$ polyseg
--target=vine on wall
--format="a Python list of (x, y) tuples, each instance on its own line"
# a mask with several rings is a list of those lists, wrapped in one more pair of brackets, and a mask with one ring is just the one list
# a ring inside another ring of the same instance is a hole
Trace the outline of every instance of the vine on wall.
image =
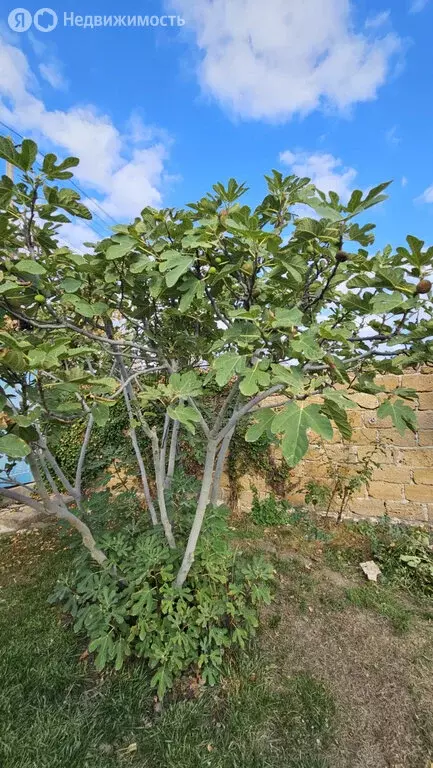
[(273, 449), (276, 441), (269, 439), (265, 433), (260, 439), (253, 443), (245, 442), (245, 434), (248, 424), (248, 420), (242, 420), (239, 425), (231, 441), (227, 464), (230, 487), (230, 506), (235, 505), (238, 499), (240, 489), (239, 480), (245, 474), (260, 475), (277, 498), (284, 498), (294, 488), (294, 484), (291, 480), (291, 472), (286, 462), (277, 460)]
[[(249, 422), (245, 419), (241, 421), (231, 441), (227, 462), (227, 469), (230, 486), (230, 505), (235, 506), (239, 496), (240, 489), (239, 480), (245, 474), (262, 477), (269, 488), (277, 498), (284, 498), (294, 488), (289, 468), (284, 461), (280, 461), (275, 456), (273, 440), (264, 435), (256, 443), (247, 443), (244, 436)], [(118, 439), (128, 431), (129, 421), (123, 401), (119, 401), (111, 410), (112, 419), (105, 427), (93, 427), (84, 473), (84, 486), (89, 487), (116, 461), (132, 475), (137, 473), (134, 454), (131, 442)], [(49, 436), (50, 444), (67, 476), (72, 480), (85, 430), (85, 421), (78, 420), (67, 426), (60, 424), (51, 427)], [(195, 477), (201, 474), (204, 456), (204, 442), (201, 433), (191, 434), (182, 429), (179, 435), (178, 461), (184, 472)], [(149, 455), (150, 445), (148, 439), (138, 430), (138, 435), (144, 458)], [(220, 404), (214, 393), (210, 393), (206, 403), (210, 415)], [(155, 413), (154, 419), (158, 419), (159, 415)]]

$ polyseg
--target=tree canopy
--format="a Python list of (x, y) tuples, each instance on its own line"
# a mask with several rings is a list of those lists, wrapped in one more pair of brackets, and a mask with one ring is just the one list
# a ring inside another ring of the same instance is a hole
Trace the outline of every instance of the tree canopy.
[[(47, 481), (55, 491), (66, 487), (80, 504), (85, 443), (74, 483), (61, 475), (55, 457), (49, 455), (43, 428), (49, 420), (87, 418), (88, 431), (109, 421), (112, 404), (123, 397), (130, 419), (130, 431), (151, 522), (163, 526), (169, 548), (178, 546), (166, 498), (175, 466), (179, 429), (201, 432), (207, 444), (201, 490), (176, 583), (180, 588), (188, 577), (207, 507), (218, 502), (221, 473), (233, 431), (241, 418), (250, 417), (246, 440), (255, 441), (265, 432), (276, 437), (291, 468), (305, 456), (311, 431), (330, 441), (336, 428), (348, 440), (351, 432), (346, 410), (357, 406), (343, 388), (369, 393), (382, 391), (381, 416), (389, 415), (398, 430), (417, 429), (413, 410), (405, 403), (416, 395), (405, 387), (388, 392), (373, 381), (377, 372), (399, 372), (432, 359), (433, 322), (430, 279), (433, 260), (433, 247), (409, 234), (405, 246), (374, 251), (374, 224), (364, 223), (366, 211), (385, 200), (388, 181), (366, 192), (355, 190), (346, 204), (334, 193), (324, 194), (306, 178), (284, 177), (277, 171), (266, 177), (267, 194), (255, 208), (242, 202), (248, 188), (234, 180), (215, 184), (211, 193), (180, 210), (145, 208), (132, 223), (115, 225), (111, 237), (86, 246), (84, 255), (58, 243), (62, 225), (76, 218), (92, 218), (77, 192), (67, 185), (79, 160), (70, 157), (61, 162), (51, 153), (38, 165), (38, 147), (28, 139), (18, 147), (5, 138), (0, 139), (0, 155), (19, 169), (16, 183), (3, 175), (0, 184), (0, 344), (0, 378), (19, 395), (15, 403), (3, 386), (0, 448), (12, 461), (27, 456), (35, 477), (46, 478), (40, 483), (41, 503), (52, 504), (42, 490)], [(210, 384), (221, 391), (220, 407), (210, 420), (201, 402)], [(152, 445), (152, 462), (142, 457), (136, 435), (142, 429)], [(157, 408), (164, 416), (160, 432), (148, 419), (149, 408)], [(277, 407), (266, 407), (267, 397), (282, 395)], [(58, 500), (53, 514), (67, 513)]]

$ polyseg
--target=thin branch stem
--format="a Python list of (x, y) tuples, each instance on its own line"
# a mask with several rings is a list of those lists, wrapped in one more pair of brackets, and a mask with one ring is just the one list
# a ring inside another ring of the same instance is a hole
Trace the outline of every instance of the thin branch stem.
[(205, 512), (209, 502), (209, 496), (212, 484), (215, 458), (217, 448), (217, 444), (215, 440), (210, 439), (208, 442), (204, 468), (200, 495), (198, 501), (195, 515), (182, 562), (175, 582), (177, 587), (182, 587), (186, 579), (194, 561), (194, 555), (204, 518)]
[(79, 495), (74, 487), (64, 473), (48, 446), (46, 438), (42, 433), (39, 427), (37, 427), (39, 438), (38, 443), (43, 455), (48, 461), (55, 473), (67, 492), (79, 503), (80, 499)]
[(87, 423), (84, 437), (80, 452), (76, 470), (74, 486), (74, 491), (78, 499), (81, 500), (82, 496), (82, 477), (85, 460), (94, 424), (94, 418), (92, 413), (90, 412)]
[(166, 366), (162, 365), (152, 368), (147, 368), (143, 370), (136, 372), (132, 374), (124, 381), (119, 389), (111, 396), (110, 400), (114, 400), (122, 393), (125, 388), (129, 387), (130, 384), (140, 376), (145, 375), (152, 373), (156, 373), (160, 371), (165, 370)]
[(249, 411), (265, 399), (280, 391), (285, 388), (286, 384), (277, 384), (258, 394), (239, 409), (235, 411), (224, 427), (214, 436), (216, 440), (217, 444), (219, 444), (243, 416), (249, 413)]
[(219, 308), (214, 298), (208, 285), (205, 285), (205, 291), (207, 296), (216, 315), (221, 322), (228, 328), (231, 326), (229, 319), (225, 316)]
[(187, 399), (192, 408), (194, 409), (200, 418), (199, 422), (202, 429), (206, 437), (210, 437), (210, 430), (201, 412), (196, 403), (192, 397), (188, 397)]
[(222, 476), (227, 455), (231, 440), (235, 431), (235, 426), (225, 436), (220, 445), (213, 480), (210, 498), (210, 503), (212, 506), (216, 506), (219, 500), (220, 494), (220, 489)]
[(223, 422), (223, 420), (228, 408), (232, 402), (238, 394), (239, 390), (239, 380), (237, 379), (232, 385), (226, 398), (223, 403), (216, 420), (213, 429), (217, 434)]
[(88, 331), (66, 320), (58, 318), (54, 313), (54, 316), (57, 320), (56, 324), (43, 321), (38, 321), (32, 318), (22, 314), (16, 310), (7, 303), (1, 302), (0, 305), (11, 315), (16, 318), (28, 323), (36, 328), (47, 330), (60, 330), (63, 328), (67, 328), (82, 336), (102, 344), (106, 344), (114, 349), (112, 354), (116, 354), (114, 350), (117, 348), (131, 348), (141, 350), (148, 353), (150, 351), (149, 347), (134, 341), (111, 339), (106, 336), (99, 336)]
[(159, 447), (159, 441), (155, 430), (152, 430), (152, 449), (155, 472), (155, 478), (157, 490), (158, 505), (162, 524), (170, 548), (174, 549), (176, 546), (170, 521), (168, 517), (166, 505), (164, 488), (165, 474), (165, 467), (163, 464), (163, 459), (165, 454)]
[(46, 514), (46, 510), (44, 505), (36, 500), (21, 493), (12, 488), (0, 487), (0, 496), (11, 500), (23, 505), (30, 507), (40, 514)]
[(171, 437), (169, 456), (166, 476), (164, 486), (166, 490), (170, 489), (174, 473), (177, 453), (177, 449), (179, 429), (180, 424), (178, 420), (174, 420), (173, 423)]
[[(144, 495), (153, 525), (157, 525), (158, 521), (156, 512), (150, 492), (145, 466), (138, 442), (137, 436), (134, 424), (134, 415), (131, 401), (133, 398), (133, 392), (130, 382), (123, 390), (123, 396), (128, 415), (130, 426), (130, 435), (140, 473)], [(119, 349), (115, 346), (115, 358), (118, 365), (122, 382), (125, 383), (128, 378), (123, 360), (122, 354)], [(111, 320), (106, 320), (106, 334), (112, 336), (113, 334), (113, 328)]]
[(170, 417), (166, 411), (164, 425), (161, 443), (160, 456), (160, 471), (162, 479), (163, 488), (165, 488), (166, 470), (166, 455), (170, 426)]

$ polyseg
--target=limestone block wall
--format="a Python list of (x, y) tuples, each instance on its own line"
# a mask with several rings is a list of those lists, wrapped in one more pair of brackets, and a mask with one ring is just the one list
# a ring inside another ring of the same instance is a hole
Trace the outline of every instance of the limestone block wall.
[[(376, 381), (390, 390), (400, 386), (411, 387), (419, 393), (419, 404), (405, 401), (417, 411), (419, 431), (415, 434), (407, 430), (402, 437), (393, 426), (390, 418), (379, 419), (376, 412), (382, 397), (350, 392), (350, 397), (358, 403), (359, 408), (347, 412), (353, 428), (353, 435), (350, 444), (342, 440), (336, 429), (333, 442), (325, 444), (313, 436), (306, 458), (291, 472), (292, 488), (286, 495), (287, 499), (294, 504), (303, 504), (305, 483), (311, 480), (330, 484), (329, 469), (333, 472), (344, 472), (344, 468), (360, 464), (364, 457), (371, 454), (380, 466), (375, 468), (371, 481), (357, 491), (347, 507), (346, 517), (359, 518), (370, 517), (379, 518), (385, 514), (404, 521), (433, 524), (433, 368), (424, 367), (420, 370), (404, 374), (378, 376)], [(243, 513), (250, 509), (252, 498), (251, 485), (255, 484), (261, 497), (271, 492), (263, 478), (245, 475), (239, 481), (238, 510)], [(223, 495), (228, 499), (229, 481), (226, 475), (223, 485)], [(274, 398), (265, 405), (278, 405), (279, 398)]]

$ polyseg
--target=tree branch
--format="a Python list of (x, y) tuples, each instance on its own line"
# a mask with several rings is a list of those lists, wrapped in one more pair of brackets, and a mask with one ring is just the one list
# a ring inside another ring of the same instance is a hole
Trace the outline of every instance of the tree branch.
[(210, 503), (212, 506), (216, 506), (219, 500), (220, 492), (221, 480), (227, 455), (231, 440), (235, 431), (235, 426), (225, 436), (220, 445), (213, 479), (210, 497)]
[(175, 583), (177, 587), (182, 587), (187, 577), (194, 560), (194, 555), (204, 518), (205, 513), (209, 500), (209, 496), (212, 484), (214, 464), (217, 447), (216, 441), (211, 439), (208, 443), (202, 481), (201, 489), (193, 522), (182, 562), (177, 575)]
[[(139, 469), (145, 498), (153, 525), (157, 525), (158, 522), (156, 512), (150, 492), (145, 466), (138, 442), (135, 427), (133, 426), (134, 420), (134, 415), (131, 403), (131, 399), (133, 399), (133, 391), (130, 383), (123, 388), (123, 396), (128, 415), (130, 426), (130, 434)], [(116, 361), (119, 367), (120, 377), (123, 383), (126, 383), (127, 375), (121, 352), (116, 345), (114, 351)], [(113, 328), (111, 320), (106, 320), (106, 334), (112, 336), (113, 334)]]
[(210, 433), (209, 427), (208, 426), (202, 414), (197, 405), (192, 397), (188, 397), (187, 399), (192, 408), (196, 411), (200, 418), (199, 422), (206, 437), (209, 437)]
[(228, 328), (231, 326), (231, 323), (221, 311), (218, 307), (214, 298), (208, 285), (205, 286), (205, 291), (208, 298), (216, 315), (221, 322)]
[(223, 421), (226, 412), (228, 408), (232, 402), (236, 397), (239, 391), (239, 378), (233, 384), (230, 389), (229, 393), (224, 401), (216, 419), (213, 429), (214, 432), (218, 433)]
[(94, 424), (94, 418), (92, 413), (90, 413), (87, 423), (84, 437), (80, 452), (76, 470), (74, 486), (74, 491), (80, 501), (82, 497), (82, 477), (85, 459), (91, 436), (92, 431)]
[(306, 312), (311, 310), (315, 305), (321, 301), (329, 287), (331, 283), (337, 272), (340, 262), (336, 261), (321, 291), (311, 302), (307, 304), (304, 310)]
[(81, 498), (66, 476), (48, 447), (46, 440), (39, 431), (39, 440), (42, 451), (54, 471), (68, 493), (79, 503)]
[(238, 410), (234, 412), (232, 416), (223, 428), (214, 436), (218, 445), (243, 416), (244, 416), (253, 408), (265, 399), (285, 388), (286, 384), (277, 384), (258, 394)]
[(13, 489), (9, 488), (0, 487), (0, 496), (11, 500), (23, 505), (28, 506), (35, 510), (40, 514), (47, 514), (45, 507), (39, 502)]
[(167, 471), (164, 486), (166, 490), (170, 489), (174, 473), (176, 460), (179, 429), (180, 424), (178, 420), (174, 420), (173, 422), (171, 438), (169, 455)]
[(114, 400), (122, 393), (125, 388), (129, 387), (130, 384), (139, 377), (151, 373), (155, 373), (160, 371), (165, 370), (166, 366), (162, 365), (154, 368), (149, 368), (136, 372), (128, 377), (122, 384), (121, 387), (108, 399)]
[(155, 471), (155, 478), (157, 490), (158, 505), (162, 524), (170, 548), (175, 549), (176, 546), (170, 521), (167, 513), (164, 489), (165, 475), (165, 451), (163, 447), (160, 451), (158, 436), (155, 429), (151, 429), (151, 435), (152, 449)]
[[(51, 323), (39, 321), (22, 314), (16, 310), (7, 303), (1, 302), (0, 306), (11, 315), (16, 318), (28, 323), (34, 327), (39, 329), (50, 330), (59, 330), (66, 328), (76, 333), (101, 344), (106, 344), (114, 348), (119, 347), (136, 349), (147, 352), (151, 351), (148, 347), (140, 343), (127, 340), (119, 340), (111, 339), (106, 336), (102, 337), (92, 333), (68, 321), (59, 318), (57, 323)], [(114, 351), (110, 353), (116, 355)]]

